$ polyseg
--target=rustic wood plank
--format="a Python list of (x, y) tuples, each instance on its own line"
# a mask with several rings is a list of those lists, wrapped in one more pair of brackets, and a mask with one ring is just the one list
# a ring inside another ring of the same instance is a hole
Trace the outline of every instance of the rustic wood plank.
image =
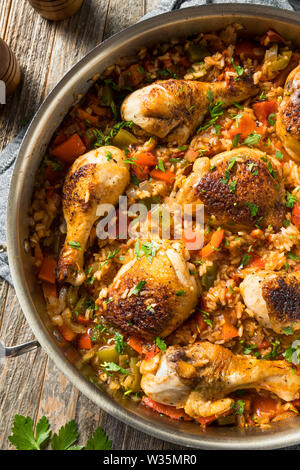
[[(0, 413), (1, 417), (0, 424), (0, 448), (10, 448), (7, 438), (10, 432), (13, 420), (15, 414), (29, 415), (34, 418), (37, 412), (37, 405), (39, 401), (40, 391), (43, 380), (43, 376), (47, 359), (47, 355), (43, 350), (39, 349), (17, 358), (8, 359), (0, 363)], [(13, 288), (9, 287), (5, 305), (5, 314), (3, 320), (1, 331), (1, 340), (8, 345), (12, 345), (31, 340), (34, 338), (32, 333), (25, 320), (17, 299)]]
[(7, 25), (8, 20), (11, 6), (12, 2), (12, 0), (2, 0), (0, 7), (0, 36), (5, 40)]
[(67, 71), (85, 55), (99, 43), (102, 41), (109, 4), (108, 0), (90, 0), (89, 2), (85, 2), (77, 14), (70, 18), (56, 24), (56, 33), (50, 62), (46, 88), (45, 92), (47, 95)]
[(24, 124), (24, 118), (31, 116), (37, 109), (43, 98), (43, 93), (45, 81), (47, 74), (47, 66), (53, 45), (55, 29), (53, 28), (52, 24), (38, 15), (27, 2), (12, 2), (7, 25), (5, 39), (14, 52), (21, 67), (23, 80), (21, 85), (13, 96), (9, 97), (6, 104), (1, 108), (1, 118), (0, 149), (6, 145), (20, 130)]
[(129, 26), (137, 22), (143, 15), (144, 8), (144, 4), (143, 0), (132, 0), (126, 1), (114, 0), (110, 0), (109, 10), (108, 15), (105, 31), (104, 37), (105, 39)]

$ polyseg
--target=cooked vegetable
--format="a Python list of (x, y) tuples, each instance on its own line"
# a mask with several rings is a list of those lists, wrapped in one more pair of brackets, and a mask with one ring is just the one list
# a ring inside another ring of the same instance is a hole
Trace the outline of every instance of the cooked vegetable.
[(265, 125), (270, 124), (269, 120), (269, 116), (272, 114), (276, 113), (278, 106), (277, 102), (273, 100), (268, 100), (270, 101), (264, 101), (258, 102), (253, 104), (253, 109), (259, 121), (260, 121)]
[(202, 60), (204, 58), (210, 55), (210, 53), (206, 47), (200, 44), (193, 44), (189, 46), (188, 51), (189, 58), (191, 62), (198, 62)]
[(111, 362), (118, 363), (119, 359), (119, 355), (117, 351), (116, 350), (115, 345), (111, 346), (105, 346), (98, 350), (97, 352), (97, 356), (101, 362)]
[(206, 273), (201, 276), (201, 283), (203, 287), (207, 290), (212, 286), (217, 277), (218, 269), (217, 263), (213, 263), (212, 265), (208, 267)]
[(85, 333), (80, 335), (78, 339), (78, 345), (79, 349), (84, 349), (88, 350), (92, 348), (92, 342), (90, 336), (91, 335), (87, 332)]
[(208, 257), (215, 252), (218, 251), (224, 237), (224, 229), (221, 229), (214, 232), (209, 243), (204, 247), (202, 248), (201, 252), (201, 256), (204, 258)]
[(222, 338), (226, 341), (239, 336), (237, 328), (232, 325), (229, 320), (226, 320), (226, 321), (222, 327)]
[(55, 284), (56, 278), (55, 272), (57, 264), (57, 263), (53, 258), (48, 256), (44, 258), (39, 271), (38, 275), (39, 279), (46, 281), (50, 283)]
[(112, 144), (121, 149), (125, 149), (129, 147), (131, 145), (137, 144), (138, 143), (138, 139), (131, 133), (125, 129), (120, 129), (117, 134), (116, 134), (112, 140)]
[(77, 334), (73, 331), (66, 325), (64, 323), (64, 325), (58, 328), (64, 339), (69, 342), (73, 341), (76, 338)]
[(172, 419), (179, 420), (190, 421), (193, 419), (185, 413), (183, 409), (178, 409), (175, 407), (167, 405), (164, 405), (160, 403), (156, 402), (148, 397), (143, 397), (142, 402), (143, 404), (159, 413), (163, 414), (167, 416)]
[(75, 159), (82, 155), (86, 150), (86, 148), (78, 134), (73, 134), (70, 138), (61, 144), (56, 147), (52, 150), (52, 154), (61, 160), (69, 164), (74, 163)]
[(292, 212), (292, 223), (298, 227), (299, 229), (300, 227), (300, 202), (295, 202)]
[(163, 171), (159, 169), (153, 169), (152, 171), (151, 169), (150, 175), (152, 178), (160, 180), (165, 182), (169, 184), (173, 184), (175, 180), (175, 173), (174, 173), (171, 171), (167, 170)]

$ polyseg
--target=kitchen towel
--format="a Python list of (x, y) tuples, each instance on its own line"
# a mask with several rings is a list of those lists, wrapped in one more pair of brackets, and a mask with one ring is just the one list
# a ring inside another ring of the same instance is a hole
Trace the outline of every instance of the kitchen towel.
[[(19, 135), (4, 149), (0, 155), (0, 276), (10, 283), (12, 282), (9, 270), (7, 253), (6, 248), (6, 235), (5, 230), (7, 201), (10, 181), (11, 179), (14, 163), (23, 137), (25, 133), (25, 129), (23, 129)], [(238, 0), (231, 0), (231, 2), (224, 0), (162, 0), (158, 7), (143, 17), (140, 21), (168, 11), (194, 6), (207, 4), (238, 3)], [(288, 0), (262, 0), (258, 1), (244, 0), (244, 3), (253, 4), (261, 4), (285, 9), (294, 10), (288, 1)], [(290, 0), (294, 4), (300, 3), (300, 0)]]

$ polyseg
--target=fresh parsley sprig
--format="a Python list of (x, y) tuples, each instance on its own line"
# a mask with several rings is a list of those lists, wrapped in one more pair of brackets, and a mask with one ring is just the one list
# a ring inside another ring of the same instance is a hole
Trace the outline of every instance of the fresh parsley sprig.
[(61, 427), (58, 432), (53, 434), (51, 439), (51, 434), (50, 425), (48, 419), (44, 416), (39, 420), (34, 433), (34, 424), (32, 418), (19, 415), (15, 415), (13, 424), (12, 433), (8, 438), (11, 443), (15, 446), (17, 450), (43, 450), (50, 441), (51, 443), (51, 450), (110, 450), (112, 443), (100, 426), (95, 430), (93, 434), (88, 440), (86, 446), (75, 444), (79, 436), (77, 426), (74, 420), (69, 421), (66, 425)]

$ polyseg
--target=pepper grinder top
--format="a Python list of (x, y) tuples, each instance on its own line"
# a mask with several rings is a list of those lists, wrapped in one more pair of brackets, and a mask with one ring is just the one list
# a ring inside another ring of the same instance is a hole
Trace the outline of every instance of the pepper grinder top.
[(75, 14), (80, 8), (84, 0), (28, 0), (32, 6), (40, 15), (49, 20), (58, 21), (63, 20)]

